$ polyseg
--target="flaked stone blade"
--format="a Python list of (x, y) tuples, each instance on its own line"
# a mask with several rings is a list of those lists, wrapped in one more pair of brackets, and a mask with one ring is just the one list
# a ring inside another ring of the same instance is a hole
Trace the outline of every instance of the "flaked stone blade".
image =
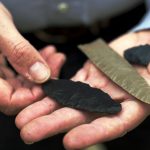
[(84, 54), (103, 72), (113, 81), (118, 85), (121, 87), (130, 94), (137, 98), (138, 99), (146, 103), (150, 104), (150, 87), (143, 77), (142, 78), (134, 68), (124, 59), (106, 44), (103, 40), (99, 39), (91, 43), (82, 45), (79, 45), (79, 47)]
[(115, 101), (106, 93), (105, 93), (99, 89), (90, 87), (89, 85), (81, 82), (77, 82), (69, 80), (61, 79), (56, 80), (54, 79), (50, 79), (50, 80), (43, 84), (42, 87), (46, 95), (52, 98), (56, 101), (64, 106), (73, 108), (87, 111), (92, 112), (94, 112), (102, 114), (113, 114), (117, 113), (121, 111), (121, 105), (120, 103)]

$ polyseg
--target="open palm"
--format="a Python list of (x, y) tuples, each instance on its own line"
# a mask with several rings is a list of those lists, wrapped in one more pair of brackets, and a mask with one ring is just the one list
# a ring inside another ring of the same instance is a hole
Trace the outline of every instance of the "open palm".
[[(39, 85), (34, 84), (27, 80), (23, 77), (19, 75), (16, 75), (10, 68), (6, 66), (2, 55), (0, 55), (0, 111), (8, 115), (12, 115), (18, 113), (20, 110), (34, 102), (39, 100), (43, 98), (44, 94)], [(43, 57), (47, 62), (50, 68), (51, 66), (52, 68), (52, 77), (57, 77), (59, 73), (58, 67), (59, 68), (61, 68), (62, 65), (64, 60), (64, 55), (60, 54), (61, 53), (56, 53), (54, 48), (52, 47), (47, 47), (41, 51), (41, 54)], [(55, 59), (55, 63), (54, 65), (54, 61)], [(57, 67), (57, 71), (56, 69)]]
[[(28, 143), (36, 142), (40, 140), (54, 135), (59, 133), (68, 131), (64, 138), (64, 145), (68, 150), (75, 149), (80, 149), (96, 143), (106, 141), (122, 136), (134, 128), (142, 122), (150, 113), (150, 106), (137, 100), (115, 84), (109, 79), (99, 70), (90, 62), (88, 61), (76, 74), (71, 80), (77, 81), (81, 81), (89, 84), (94, 87), (96, 87), (106, 92), (115, 100), (121, 102), (122, 107), (122, 111), (116, 115), (102, 116), (98, 114), (85, 112), (82, 111), (60, 106), (53, 100), (48, 97), (40, 101), (33, 104), (26, 108), (17, 116), (16, 121), (17, 126), (21, 129), (21, 136), (24, 141)], [(135, 66), (142, 77), (143, 76), (149, 83), (150, 79), (150, 76), (146, 68)], [(132, 44), (122, 47), (126, 48), (136, 45), (133, 41)], [(129, 40), (130, 34), (128, 38), (124, 37), (122, 43), (126, 42), (125, 39)], [(112, 43), (111, 47), (116, 46)]]

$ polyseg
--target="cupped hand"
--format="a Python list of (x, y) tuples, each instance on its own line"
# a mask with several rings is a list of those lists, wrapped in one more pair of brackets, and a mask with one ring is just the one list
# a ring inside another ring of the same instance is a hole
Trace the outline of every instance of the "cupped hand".
[[(9, 68), (6, 66), (4, 57), (0, 53), (0, 111), (8, 115), (12, 115), (18, 113), (20, 110), (34, 102), (39, 100), (43, 98), (44, 96), (43, 92), (40, 86), (41, 85), (39, 85), (32, 83), (24, 78), (23, 76), (19, 75), (15, 75), (13, 71)], [(50, 46), (49, 46), (45, 48), (39, 53), (41, 53), (41, 57), (46, 61), (49, 67), (51, 67), (52, 72), (51, 75), (54, 78), (58, 77), (59, 71), (64, 62), (65, 58), (63, 54), (59, 53), (57, 53), (54, 47)], [(54, 62), (55, 59), (55, 64)], [(38, 72), (41, 73), (43, 72)]]
[[(3, 55), (6, 56), (6, 57), (11, 64), (16, 70), (19, 73), (27, 79), (29, 79), (34, 82), (38, 83), (42, 83), (47, 80), (50, 76), (50, 69), (48, 65), (45, 60), (44, 60), (33, 46), (19, 33), (14, 24), (13, 19), (10, 13), (0, 1), (0, 16), (1, 20), (0, 25), (0, 50)], [(42, 71), (41, 72), (41, 73), (38, 72)]]
[[(77, 81), (81, 81), (89, 84), (94, 87), (96, 87), (106, 92), (115, 100), (121, 102), (122, 107), (122, 111), (116, 115), (102, 116), (98, 114), (90, 113), (61, 106), (51, 99), (47, 97), (33, 104), (26, 108), (17, 116), (16, 120), (16, 124), (21, 131), (21, 136), (25, 143), (31, 143), (36, 142), (62, 132), (67, 132), (63, 140), (65, 148), (71, 150), (77, 149), (81, 149), (94, 144), (114, 139), (122, 136), (137, 126), (150, 114), (150, 106), (138, 100), (127, 93), (121, 88), (114, 83), (109, 79), (89, 61), (76, 73), (72, 80)], [(148, 34), (143, 31), (143, 34), (139, 33), (130, 33), (117, 39), (110, 44), (119, 54), (123, 54), (123, 50), (127, 48), (135, 46), (143, 43), (143, 37), (148, 41), (144, 43), (150, 42), (144, 36)], [(150, 76), (147, 68), (135, 66), (138, 71), (140, 75), (144, 77), (149, 84), (150, 82)]]

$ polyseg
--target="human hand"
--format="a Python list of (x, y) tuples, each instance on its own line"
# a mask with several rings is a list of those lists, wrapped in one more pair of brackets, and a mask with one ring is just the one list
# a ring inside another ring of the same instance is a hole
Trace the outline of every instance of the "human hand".
[[(35, 84), (25, 79), (23, 76), (19, 75), (15, 75), (12, 70), (5, 65), (5, 62), (1, 54), (0, 57), (0, 111), (8, 115), (12, 115), (18, 113), (20, 110), (34, 102), (39, 100), (43, 98), (44, 96), (43, 92), (40, 86), (40, 85)], [(40, 53), (42, 57), (47, 63), (50, 68), (51, 66), (51, 76), (52, 78), (56, 78), (59, 74), (59, 71), (64, 62), (65, 58), (63, 54), (59, 53), (56, 52), (54, 47), (50, 46), (49, 46), (45, 48), (44, 48)], [(55, 61), (55, 62), (53, 61), (54, 59)]]
[[(30, 143), (35, 142), (62, 132), (68, 131), (63, 140), (65, 148), (71, 150), (77, 149), (81, 149), (94, 144), (101, 142), (107, 141), (122, 136), (140, 124), (150, 113), (150, 106), (137, 100), (126, 92), (121, 88), (115, 84), (109, 79), (89, 61), (77, 72), (77, 73), (72, 79), (72, 80), (85, 82), (90, 84), (91, 86), (96, 87), (106, 92), (115, 100), (121, 102), (122, 107), (122, 111), (116, 115), (104, 116), (100, 116), (99, 114), (89, 113), (74, 109), (65, 107), (58, 106), (56, 102), (49, 98), (44, 99), (31, 105), (23, 110), (16, 118), (16, 124), (21, 131), (21, 137), (26, 143)], [(131, 33), (133, 34), (128, 34), (114, 41), (110, 44), (115, 50), (121, 54), (123, 53), (122, 47), (124, 49), (144, 43), (142, 37), (142, 34), (145, 39), (145, 33), (138, 35), (142, 33)], [(149, 84), (150, 82), (150, 76), (146, 68), (137, 66), (135, 66), (139, 73), (146, 79)], [(53, 107), (53, 113), (49, 108), (50, 106)], [(141, 40), (139, 39), (141, 36)]]
[(0, 50), (3, 55), (6, 56), (6, 57), (11, 64), (16, 70), (16, 71), (22, 75), (27, 79), (29, 79), (34, 82), (41, 83), (45, 81), (49, 78), (50, 74), (50, 70), (46, 62), (40, 55), (32, 45), (26, 40), (25, 40), (17, 30), (13, 22), (12, 16), (11, 15), (9, 11), (4, 7), (2, 3), (0, 3), (0, 16), (1, 20), (0, 25)]

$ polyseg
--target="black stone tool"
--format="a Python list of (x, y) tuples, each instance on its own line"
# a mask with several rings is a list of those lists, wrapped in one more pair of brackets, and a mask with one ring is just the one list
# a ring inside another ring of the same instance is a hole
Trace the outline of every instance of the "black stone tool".
[(143, 45), (139, 46), (127, 49), (124, 53), (124, 56), (127, 61), (132, 64), (134, 64), (146, 66), (149, 64), (150, 60), (150, 45)]
[(120, 110), (121, 112), (121, 107), (120, 103), (114, 101), (110, 96), (99, 89), (90, 87), (89, 85), (81, 82), (75, 82), (70, 80), (60, 79), (58, 80), (52, 79), (42, 85), (42, 87), (46, 95), (52, 98), (64, 106), (87, 111), (91, 112), (95, 112), (105, 114), (114, 114), (119, 112)]

